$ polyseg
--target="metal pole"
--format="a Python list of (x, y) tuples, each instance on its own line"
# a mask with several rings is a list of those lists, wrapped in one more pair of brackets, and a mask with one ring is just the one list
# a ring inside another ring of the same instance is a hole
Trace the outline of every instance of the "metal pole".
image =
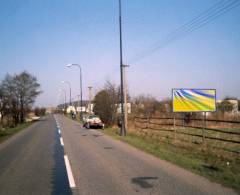
[(62, 90), (64, 93), (64, 113), (66, 110), (66, 92), (63, 88)]
[[(78, 101), (78, 109), (80, 106), (80, 95), (77, 95)], [(80, 113), (80, 112), (79, 111), (79, 113)]]
[(128, 120), (127, 116), (128, 112), (127, 107), (127, 93), (126, 78), (126, 67), (124, 67), (124, 78), (123, 76), (124, 80), (124, 114), (125, 124), (125, 128), (127, 131), (128, 124)]
[(71, 85), (68, 81), (70, 92), (70, 106), (72, 106), (72, 102), (71, 93)]
[(82, 101), (83, 103), (82, 96), (82, 70), (80, 65), (78, 64), (68, 64), (67, 67), (76, 66), (79, 68), (80, 72), (80, 78), (79, 76), (80, 82), (80, 94), (81, 98), (80, 105), (81, 109), (80, 107), (80, 120), (82, 120)]
[(175, 113), (173, 113), (174, 116), (173, 121), (174, 134), (174, 138), (176, 141), (176, 120)]
[(69, 99), (70, 107), (72, 105), (71, 98), (71, 86), (70, 82), (66, 81), (62, 81), (62, 83), (64, 83), (68, 84), (69, 88), (70, 96), (70, 101)]
[(203, 112), (203, 121), (202, 134), (202, 143), (204, 143), (205, 137), (205, 131), (204, 133), (206, 126), (206, 122), (205, 124), (206, 118), (206, 112)]
[(65, 95), (65, 99), (64, 97), (65, 101), (64, 108), (64, 112), (66, 112), (66, 98), (67, 100), (66, 95), (66, 91), (64, 91)]
[(125, 131), (127, 131), (128, 127), (128, 113), (127, 98), (127, 83), (126, 72), (126, 68), (130, 66), (128, 65), (123, 65), (123, 70), (124, 68), (123, 73), (124, 89), (124, 111), (125, 127)]
[(123, 70), (122, 53), (122, 29), (121, 12), (121, 0), (119, 0), (119, 30), (120, 46), (120, 78), (121, 84), (120, 88), (121, 94), (121, 121), (122, 119), (121, 128), (121, 133), (120, 131), (121, 136), (125, 136), (126, 134), (125, 124), (124, 111), (124, 96), (123, 79)]
[(80, 107), (80, 119), (82, 122), (82, 69), (80, 65), (78, 66), (80, 69), (80, 94), (81, 98)]
[(91, 105), (92, 93), (91, 94), (92, 87), (90, 86), (88, 87), (89, 91), (89, 101), (88, 106), (89, 104), (88, 108), (89, 106), (89, 113), (92, 114)]

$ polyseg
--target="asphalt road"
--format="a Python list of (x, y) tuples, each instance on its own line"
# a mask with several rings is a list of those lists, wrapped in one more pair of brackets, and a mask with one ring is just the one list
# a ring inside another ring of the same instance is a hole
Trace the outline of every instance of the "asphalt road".
[(35, 123), (28, 128), (15, 135), (5, 142), (0, 145), (0, 195), (46, 195), (51, 194), (55, 195), (66, 194), (66, 195), (71, 194), (71, 190), (69, 186), (66, 170), (63, 157), (63, 149), (60, 144), (55, 121), (53, 116), (47, 116), (40, 121)]
[[(11, 138), (7, 141), (0, 145), (0, 195), (6, 195), (17, 194), (30, 195), (41, 194), (46, 195), (51, 194), (56, 195), (67, 194), (91, 195), (144, 194), (214, 194), (218, 195), (225, 194), (235, 194), (232, 190), (211, 182), (204, 178), (162, 160), (156, 158), (119, 141), (113, 139), (96, 130), (88, 130), (81, 127), (79, 123), (71, 120), (60, 115), (55, 115), (56, 121), (52, 115), (48, 115), (47, 117)], [(69, 166), (68, 164), (65, 157), (69, 158)]]
[(80, 194), (100, 194), (104, 195), (113, 194), (157, 194), (161, 195), (168, 194), (195, 194), (214, 194), (218, 195), (235, 194), (232, 190), (225, 188), (218, 184), (211, 182), (204, 178), (164, 161), (147, 154), (126, 144), (111, 138), (96, 130), (88, 130), (83, 128), (76, 122), (59, 115), (56, 117), (59, 122), (64, 143), (65, 152), (68, 154), (72, 168), (73, 176), (75, 180), (76, 186), (75, 190)]

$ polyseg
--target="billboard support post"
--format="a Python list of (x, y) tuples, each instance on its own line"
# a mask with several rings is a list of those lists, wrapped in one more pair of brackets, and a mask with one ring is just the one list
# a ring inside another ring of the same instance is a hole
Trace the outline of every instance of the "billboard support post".
[(182, 127), (185, 127), (184, 118), (185, 114), (184, 116), (184, 113), (182, 113)]
[(206, 121), (206, 112), (203, 112), (203, 119), (202, 132), (202, 143), (204, 143), (205, 137)]
[(173, 122), (174, 134), (174, 138), (176, 141), (176, 120), (175, 113), (172, 115), (174, 115)]

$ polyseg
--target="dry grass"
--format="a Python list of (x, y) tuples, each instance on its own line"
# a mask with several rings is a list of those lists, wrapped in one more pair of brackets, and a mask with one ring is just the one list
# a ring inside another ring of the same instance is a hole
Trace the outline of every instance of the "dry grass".
[[(240, 157), (240, 123), (226, 123), (222, 122), (210, 121), (206, 122), (206, 127), (210, 129), (202, 129), (203, 121), (195, 120), (190, 121), (184, 128), (183, 124), (183, 120), (177, 119), (175, 125), (177, 126), (173, 127), (173, 119), (168, 116), (171, 119), (158, 119), (161, 118), (165, 118), (162, 116), (155, 116), (147, 120), (146, 118), (129, 121), (129, 131), (139, 136), (148, 137), (155, 140), (164, 141), (172, 144), (178, 146), (186, 146), (194, 148), (196, 150), (206, 151), (214, 155), (221, 156), (221, 158), (230, 159), (236, 159)], [(216, 118), (219, 120), (230, 120), (230, 118)], [(193, 127), (201, 127), (199, 128), (191, 128)], [(236, 121), (236, 116), (233, 120)], [(234, 134), (230, 132), (236, 133)]]
[(118, 130), (114, 128), (107, 128), (104, 132), (109, 135), (113, 136), (115, 138), (125, 142), (144, 151), (160, 158), (168, 161), (178, 165), (193, 172), (206, 177), (213, 181), (220, 183), (227, 186), (235, 189), (240, 193), (240, 159), (235, 157), (230, 158), (230, 156), (224, 157), (215, 152), (212, 148), (210, 149), (207, 143), (203, 145), (197, 144), (188, 144), (191, 142), (185, 142), (177, 140), (179, 139), (173, 140), (166, 136), (161, 138), (154, 133), (150, 134), (144, 130), (140, 132), (131, 129), (126, 137), (121, 137), (116, 133)]

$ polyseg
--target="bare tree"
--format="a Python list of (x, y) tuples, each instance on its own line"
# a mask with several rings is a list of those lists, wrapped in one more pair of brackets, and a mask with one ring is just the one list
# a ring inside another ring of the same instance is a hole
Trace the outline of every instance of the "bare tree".
[(43, 107), (39, 108), (41, 107), (38, 107), (34, 108), (34, 114), (37, 116), (44, 116), (46, 113), (46, 108)]
[(7, 74), (1, 84), (2, 98), (2, 105), (3, 103), (2, 114), (4, 116), (8, 116), (7, 118), (7, 122), (9, 126), (13, 121), (13, 125), (15, 125), (17, 124), (19, 120), (18, 116), (19, 110), (18, 103), (18, 97), (16, 93), (16, 86), (14, 82), (14, 77), (10, 76), (12, 75)]
[(38, 89), (40, 88), (40, 85), (37, 81), (36, 77), (33, 76), (25, 71), (20, 74), (15, 76), (14, 80), (16, 84), (16, 92), (19, 99), (20, 107), (20, 121), (24, 123), (25, 115), (35, 101), (36, 97), (42, 92)]
[(4, 100), (3, 93), (1, 85), (0, 86), (0, 130), (1, 128), (2, 123), (3, 119), (3, 115), (4, 105)]
[(100, 117), (103, 121), (105, 123), (108, 125), (113, 125), (117, 120), (117, 109), (119, 102), (119, 93), (120, 95), (119, 87), (109, 81), (107, 81), (103, 89), (97, 93), (94, 99), (94, 113), (100, 116)]
[(159, 102), (153, 97), (149, 95), (141, 95), (135, 98), (134, 97), (133, 103), (134, 101), (134, 106), (133, 111), (134, 109), (135, 114), (142, 114), (146, 116), (149, 116), (153, 114), (157, 111), (158, 111), (162, 108)]
[(25, 71), (17, 75), (12, 76), (8, 74), (7, 74), (2, 82), (1, 81), (0, 88), (0, 110), (2, 117), (2, 118), (6, 116), (7, 116), (8, 125), (13, 124), (14, 126), (18, 124), (20, 122), (24, 122), (24, 121), (26, 114), (30, 109), (36, 98), (41, 92), (39, 89), (40, 85), (35, 77)]

